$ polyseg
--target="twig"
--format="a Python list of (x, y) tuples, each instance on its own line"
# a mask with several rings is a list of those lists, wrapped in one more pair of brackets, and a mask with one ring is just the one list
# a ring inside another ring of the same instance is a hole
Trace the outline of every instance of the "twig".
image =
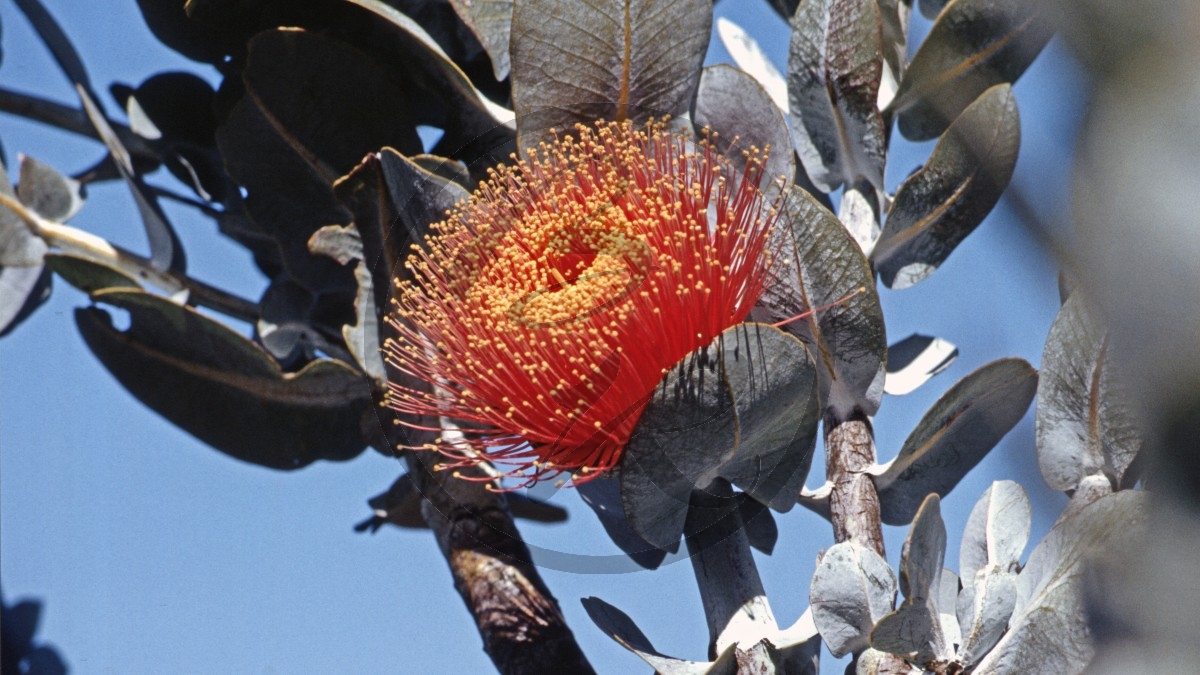
[(113, 267), (142, 282), (151, 284), (172, 296), (186, 290), (190, 302), (218, 311), (228, 316), (250, 322), (259, 320), (258, 304), (182, 274), (158, 269), (149, 259), (112, 244), (100, 237), (76, 228), (44, 219), (11, 197), (0, 194), (0, 205), (8, 208), (20, 217), (33, 234), (43, 239), (48, 245), (66, 253), (72, 254)]
[[(99, 141), (101, 140), (98, 133), (82, 110), (42, 98), (0, 87), (0, 111), (18, 116)], [(160, 162), (161, 158), (146, 140), (134, 133), (129, 127), (113, 123), (113, 127), (122, 143), (132, 155)]]
[(824, 419), (827, 477), (831, 485), (830, 510), (836, 542), (851, 541), (872, 549), (882, 556), (884, 552), (879, 500), (875, 485), (867, 471), (875, 464), (876, 452), (873, 430), (865, 414), (857, 410), (843, 419), (831, 410), (826, 412)]

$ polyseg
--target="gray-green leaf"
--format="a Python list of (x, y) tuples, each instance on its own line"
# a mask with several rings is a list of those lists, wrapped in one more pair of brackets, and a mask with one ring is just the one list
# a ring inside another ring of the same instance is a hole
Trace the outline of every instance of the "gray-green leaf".
[(904, 136), (912, 140), (927, 140), (937, 137), (980, 94), (994, 85), (1015, 82), (1047, 43), (1054, 32), (1060, 3), (1037, 0), (954, 0), (942, 10), (927, 37), (908, 66), (899, 90), (889, 109), (898, 113), (898, 126)]
[(1103, 473), (1116, 485), (1120, 485), (1142, 445), (1131, 403), (1114, 372), (1107, 331), (1089, 310), (1084, 297), (1077, 293), (1068, 298), (1051, 327), (1043, 355), (1043, 375), (1039, 384), (1036, 429), (1039, 467), (1046, 482), (1055, 490), (1073, 490), (1086, 475)]
[(835, 657), (865, 649), (870, 630), (880, 618), (891, 611), (896, 599), (897, 583), (895, 575), (885, 560), (872, 550), (852, 542), (842, 542), (830, 548), (819, 561), (811, 581), (809, 597), (813, 620), (821, 636)]
[(1022, 359), (1002, 359), (984, 366), (960, 380), (929, 410), (906, 440), (897, 456), (875, 480), (879, 495), (883, 522), (890, 524), (902, 524), (910, 520), (924, 496), (930, 493), (947, 494), (1000, 440), (1024, 415), (1036, 391), (1038, 373)]
[(776, 281), (768, 286), (760, 302), (773, 321), (785, 321), (811, 309), (824, 308), (804, 318), (788, 322), (783, 328), (809, 346), (818, 364), (821, 399), (825, 406), (847, 411), (857, 407), (870, 416), (876, 412), (882, 397), (886, 366), (887, 347), (883, 317), (871, 270), (859, 247), (836, 218), (805, 191), (789, 184), (781, 194), (779, 183), (774, 183), (766, 191), (768, 202), (777, 202), (780, 213), (771, 245), (778, 257), (775, 268)]
[(926, 278), (947, 258), (957, 245), (979, 225), (993, 208), (1011, 179), (1020, 143), (1020, 123), (1015, 100), (1010, 86), (1003, 84), (987, 90), (959, 116), (940, 139), (925, 166), (906, 180), (897, 191), (882, 232), (871, 256), (885, 284), (894, 289), (906, 288)]
[(782, 113), (772, 102), (766, 91), (751, 76), (736, 68), (725, 64), (718, 64), (702, 70), (692, 118), (698, 126), (707, 127), (719, 134), (715, 139), (717, 148), (728, 156), (732, 164), (739, 169), (744, 169), (747, 162), (743, 154), (753, 146), (762, 151), (769, 150), (765, 174), (767, 180), (782, 177), (790, 182), (795, 175), (795, 161), (786, 121)]
[(793, 140), (801, 161), (813, 183), (822, 191), (831, 192), (844, 183), (864, 178), (878, 188), (882, 187), (886, 147), (883, 122), (877, 103), (883, 64), (880, 15), (876, 0), (811, 0), (801, 4), (792, 19), (792, 32), (789, 50), (788, 84)]

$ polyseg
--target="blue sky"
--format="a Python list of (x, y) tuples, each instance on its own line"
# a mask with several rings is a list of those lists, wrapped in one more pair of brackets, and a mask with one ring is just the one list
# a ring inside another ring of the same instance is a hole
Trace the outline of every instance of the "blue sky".
[[(291, 474), (244, 465), (211, 450), (136, 402), (92, 357), (75, 330), (72, 309), (87, 304), (86, 296), (58, 282), (52, 297), (34, 317), (0, 342), (0, 577), (7, 602), (30, 596), (46, 603), (38, 638), (55, 645), (75, 673), (491, 672), (490, 664), (429, 532), (388, 529), (374, 536), (355, 534), (351, 526), (369, 514), (365, 499), (385, 489), (401, 470), (396, 462), (369, 451), (348, 464), (321, 463)], [(957, 379), (997, 357), (1020, 356), (1037, 366), (1044, 338), (1058, 306), (1054, 266), (1002, 205), (930, 279), (907, 291), (881, 291), (891, 341), (919, 331), (957, 343), (962, 355), (950, 369), (910, 396), (886, 399), (876, 421), (881, 458), (890, 459), (923, 412)], [(707, 631), (690, 566), (684, 561), (653, 572), (589, 576), (546, 569), (544, 575), (586, 653), (601, 673), (646, 671), (641, 662), (603, 635), (586, 617), (578, 598), (597, 595), (628, 613), (662, 652), (695, 660), (705, 657)], [(1048, 219), (1062, 221), (1067, 214), (1069, 155), (1083, 104), (1075, 69), (1056, 40), (1016, 86), (1024, 135), (1016, 177)], [(45, 1), (76, 44), (99, 90), (116, 80), (134, 85), (160, 70), (183, 69), (213, 80), (213, 69), (187, 61), (156, 42), (144, 27), (134, 1), (88, 3)], [(967, 511), (992, 479), (1015, 478), (1029, 489), (1035, 508), (1034, 538), (1042, 536), (1066, 499), (1047, 490), (1037, 474), (1031, 413), (944, 502), (953, 568)], [(781, 534), (775, 555), (757, 560), (779, 622), (793, 622), (807, 606), (807, 586), (818, 550), (833, 544), (829, 524), (800, 508), (777, 518)], [(165, 205), (185, 243), (194, 276), (255, 298), (266, 284), (244, 251), (218, 235), (212, 222), (176, 205)], [(75, 105), (74, 93), (12, 3), (0, 2), (4, 51), (0, 85)], [(101, 157), (100, 145), (0, 114), (0, 135), (10, 169), (24, 152), (67, 172), (80, 171)], [(134, 204), (123, 185), (96, 185), (73, 224), (134, 250), (146, 250)], [(585, 555), (612, 555), (618, 551), (570, 489), (554, 497), (572, 513), (569, 523), (549, 526), (520, 523), (523, 534), (537, 547)], [(763, 2), (725, 0), (716, 9), (754, 34), (781, 70), (786, 66), (787, 27)], [(913, 145), (897, 138), (887, 176), (890, 189), (921, 163), (933, 144)], [(904, 530), (887, 528), (889, 560), (896, 564)], [(823, 477), (819, 456), (808, 483), (816, 487)], [(712, 47), (709, 62), (728, 59), (721, 46)], [(928, 29), (918, 17), (914, 35)]]

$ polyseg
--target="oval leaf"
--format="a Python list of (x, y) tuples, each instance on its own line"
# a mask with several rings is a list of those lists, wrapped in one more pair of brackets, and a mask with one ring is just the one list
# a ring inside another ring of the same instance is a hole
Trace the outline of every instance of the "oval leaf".
[(1002, 359), (984, 366), (960, 380), (929, 410), (906, 440), (898, 455), (874, 480), (879, 492), (882, 520), (889, 524), (903, 524), (911, 519), (922, 499), (929, 493), (947, 494), (1000, 440), (1024, 415), (1037, 389), (1037, 372), (1022, 359)]
[(230, 329), (187, 307), (179, 306), (159, 296), (139, 291), (113, 289), (96, 293), (95, 300), (130, 312), (130, 329), (117, 331), (108, 312), (94, 306), (76, 310), (76, 322), (90, 349), (126, 389), (152, 409), (216, 449), (241, 460), (277, 469), (297, 469), (319, 459), (346, 460), (356, 456), (365, 448), (360, 426), (363, 415), (371, 410), (370, 390), (364, 377), (341, 362), (325, 359), (313, 362), (297, 373), (285, 373), (261, 348)]
[(528, 148), (549, 137), (549, 128), (564, 128), (598, 119), (645, 121), (648, 117), (679, 116), (689, 111), (711, 32), (712, 4), (709, 0), (680, 0), (672, 3), (641, 0), (583, 3), (572, 0), (517, 0), (514, 5), (511, 38), (512, 94), (521, 148)]
[(17, 194), (21, 202), (46, 219), (57, 222), (63, 222), (71, 218), (82, 208), (84, 201), (83, 189), (79, 181), (64, 176), (52, 167), (28, 156), (21, 156)]
[(1103, 497), (1089, 504), (1072, 516), (1058, 522), (1046, 537), (1031, 553), (1025, 567), (1017, 578), (1017, 600), (1008, 630), (994, 648), (978, 664), (976, 671), (1003, 675), (1035, 672), (1078, 673), (1091, 660), (1094, 650), (1087, 626), (1082, 589), (1085, 566), (1089, 559), (1106, 549), (1130, 545), (1147, 520), (1147, 495), (1134, 491), (1121, 491)]
[(994, 481), (974, 506), (968, 518), (960, 546), (959, 571), (963, 578), (972, 582), (977, 571), (989, 566), (996, 566), (1005, 571), (1016, 572), (1019, 567), (1019, 559), (1027, 543), (1031, 527), (1031, 508), (1023, 487), (1012, 481)]
[(94, 260), (68, 254), (48, 254), (45, 259), (47, 267), (52, 270), (74, 287), (89, 294), (111, 288), (120, 288), (141, 289), (142, 287), (135, 279), (122, 271)]
[(967, 665), (977, 662), (998, 642), (1008, 625), (1016, 600), (1016, 574), (998, 567), (991, 567), (983, 571), (974, 582), (972, 618), (970, 623), (965, 625), (966, 632), (963, 637), (960, 661)]
[(988, 88), (998, 84), (1015, 82), (1050, 39), (1058, 22), (1059, 3), (1036, 0), (957, 0), (948, 4), (938, 16), (929, 34), (910, 62), (890, 110), (897, 113), (900, 133), (910, 140), (927, 140), (939, 136), (966, 107)]
[[(836, 218), (805, 191), (789, 185), (780, 198), (780, 183), (774, 183), (767, 190), (768, 202), (776, 202), (780, 213), (771, 245), (778, 257), (774, 269), (776, 281), (768, 286), (760, 302), (772, 320), (788, 322), (782, 327), (810, 347), (818, 364), (821, 399), (827, 407), (848, 411), (857, 407), (870, 416), (876, 412), (882, 397), (887, 347), (883, 317), (871, 270), (859, 247)], [(821, 310), (801, 319), (787, 321), (815, 307)]]
[(880, 618), (891, 611), (895, 603), (897, 587), (895, 574), (884, 559), (874, 551), (853, 542), (843, 542), (834, 545), (821, 558), (812, 577), (809, 597), (813, 620), (821, 636), (835, 657), (864, 650), (871, 629)]
[(926, 278), (946, 259), (957, 245), (981, 223), (995, 205), (1011, 179), (1020, 143), (1020, 124), (1015, 100), (1009, 85), (998, 85), (985, 92), (959, 116), (938, 142), (926, 165), (907, 179), (897, 191), (881, 235), (872, 252), (872, 258), (885, 285), (897, 289), (906, 288)]
[(1051, 328), (1043, 354), (1043, 374), (1039, 384), (1036, 429), (1039, 467), (1048, 485), (1055, 490), (1074, 490), (1085, 476), (1104, 473), (1115, 486), (1126, 482), (1126, 473), (1142, 445), (1130, 401), (1113, 372), (1107, 331), (1095, 320), (1081, 294), (1075, 294), (1064, 304)]
[(649, 640), (627, 614), (594, 596), (580, 599), (588, 615), (601, 630), (616, 642), (632, 652), (656, 670), (659, 675), (733, 675), (738, 669), (733, 657), (734, 649), (729, 649), (714, 663), (695, 662), (666, 656), (656, 651)]
[(786, 121), (778, 108), (773, 105), (766, 91), (751, 76), (736, 68), (722, 63), (702, 70), (692, 118), (697, 125), (719, 132), (715, 139), (717, 148), (729, 157), (735, 167), (744, 171), (746, 163), (745, 153), (752, 147), (768, 153), (765, 169), (767, 179), (782, 178), (790, 182), (795, 175), (795, 162)]
[(815, 394), (815, 372), (806, 350), (796, 339), (772, 327), (759, 324), (744, 324), (729, 328), (708, 347), (689, 355), (665, 376), (641, 416), (620, 463), (622, 500), (631, 526), (647, 542), (674, 551), (682, 531), (692, 490), (709, 486), (716, 478), (726, 478), (758, 501), (780, 511), (791, 509), (810, 465), (819, 411)]
[(788, 84), (793, 140), (801, 161), (813, 183), (824, 192), (832, 192), (844, 183), (852, 183), (861, 178), (882, 189), (886, 146), (883, 119), (876, 104), (883, 68), (880, 13), (876, 0), (811, 0), (801, 4), (792, 19), (792, 31), (789, 49)]

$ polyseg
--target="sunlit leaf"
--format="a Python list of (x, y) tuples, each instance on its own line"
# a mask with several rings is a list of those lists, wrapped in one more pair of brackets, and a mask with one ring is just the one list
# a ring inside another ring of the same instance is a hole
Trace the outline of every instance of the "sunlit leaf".
[(897, 583), (895, 575), (886, 561), (872, 550), (852, 542), (834, 544), (819, 560), (810, 585), (809, 598), (813, 619), (821, 637), (835, 657), (865, 649), (870, 630), (881, 617), (892, 611), (896, 599)]
[(79, 182), (63, 175), (52, 167), (28, 156), (21, 156), (19, 182), (16, 193), (22, 203), (46, 219), (57, 222), (65, 222), (75, 215), (83, 207), (84, 200), (83, 190)]
[(898, 396), (910, 393), (944, 370), (958, 358), (958, 350), (956, 346), (941, 338), (914, 334), (888, 347), (887, 372), (884, 389), (885, 393)]
[(979, 662), (976, 671), (1005, 675), (1036, 672), (1071, 673), (1081, 672), (1091, 659), (1094, 649), (1087, 625), (1081, 585), (1087, 561), (1106, 549), (1129, 545), (1147, 520), (1147, 494), (1127, 490), (1105, 496), (1084, 507), (1072, 516), (1058, 522), (1046, 537), (1030, 554), (1025, 567), (1018, 576), (1016, 607), (1009, 622), (1008, 630), (992, 650)]

